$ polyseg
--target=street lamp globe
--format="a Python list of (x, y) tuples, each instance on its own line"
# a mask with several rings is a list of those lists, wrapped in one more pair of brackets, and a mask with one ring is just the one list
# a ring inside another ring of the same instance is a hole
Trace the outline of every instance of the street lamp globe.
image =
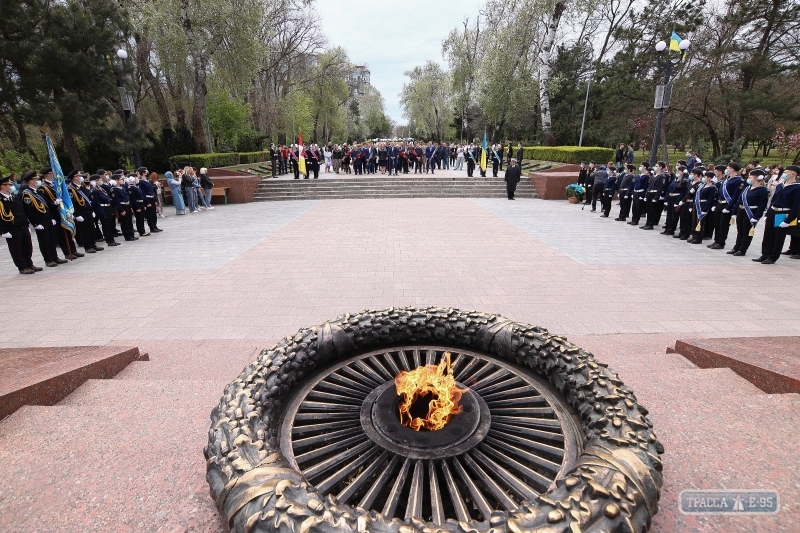
[(126, 50), (120, 48), (120, 49), (117, 50), (117, 57), (122, 60), (126, 60), (128, 58), (128, 54)]
[(655, 46), (655, 48), (657, 52), (662, 52), (666, 49), (667, 45), (665, 41), (661, 40), (663, 41), (659, 41)]
[(691, 45), (691, 41), (687, 39), (683, 39), (679, 44), (679, 48), (683, 51), (685, 52), (690, 46)]

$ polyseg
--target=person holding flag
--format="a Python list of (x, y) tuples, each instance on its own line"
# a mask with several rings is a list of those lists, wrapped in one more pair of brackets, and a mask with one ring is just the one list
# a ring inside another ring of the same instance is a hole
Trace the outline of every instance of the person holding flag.
[(299, 132), (298, 139), (298, 159), (297, 164), (298, 172), (304, 176), (304, 179), (308, 179), (308, 172), (306, 166), (306, 155), (304, 150), (302, 134), (303, 133)]
[(487, 154), (488, 150), (487, 137), (486, 130), (484, 133), (483, 140), (480, 149), (481, 150), (480, 155), (479, 163), (480, 169), (480, 173), (481, 177), (486, 177), (487, 161)]
[(74, 211), (63, 172), (49, 135), (46, 135), (46, 144), (48, 152), (50, 167), (43, 169), (41, 173), (42, 182), (39, 192), (47, 201), (52, 216), (55, 235), (66, 258), (72, 260), (85, 255), (78, 252), (73, 237), (75, 233)]

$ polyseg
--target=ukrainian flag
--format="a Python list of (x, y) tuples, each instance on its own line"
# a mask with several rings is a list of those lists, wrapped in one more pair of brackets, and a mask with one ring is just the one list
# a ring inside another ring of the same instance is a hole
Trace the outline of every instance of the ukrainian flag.
[(481, 171), (485, 173), (487, 166), (487, 152), (488, 148), (486, 132), (485, 130), (482, 145), (482, 151), (481, 155), (480, 164)]
[(301, 130), (299, 130), (298, 141), (298, 171), (305, 176), (308, 175), (304, 153), (303, 139)]
[(50, 166), (54, 176), (54, 186), (57, 197), (61, 199), (61, 203), (59, 205), (59, 209), (62, 227), (68, 230), (74, 235), (75, 233), (74, 210), (69, 193), (63, 172), (49, 135), (46, 135), (46, 143), (48, 151)]
[(671, 35), (670, 43), (669, 46), (670, 50), (672, 50), (683, 53), (679, 46), (681, 41), (683, 39), (679, 36), (673, 31)]

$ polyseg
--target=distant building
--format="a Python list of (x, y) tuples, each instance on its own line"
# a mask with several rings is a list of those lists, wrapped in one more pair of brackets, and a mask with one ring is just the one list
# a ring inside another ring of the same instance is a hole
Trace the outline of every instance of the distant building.
[(361, 95), (366, 93), (366, 87), (370, 85), (370, 69), (365, 65), (353, 65), (353, 66), (348, 75), (348, 85), (351, 95)]

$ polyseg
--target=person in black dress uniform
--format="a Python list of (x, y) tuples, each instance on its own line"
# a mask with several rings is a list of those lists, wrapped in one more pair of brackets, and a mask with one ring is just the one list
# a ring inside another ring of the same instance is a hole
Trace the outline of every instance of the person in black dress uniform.
[(90, 176), (92, 206), (101, 224), (103, 237), (108, 246), (118, 246), (120, 243), (115, 242), (115, 226), (114, 222), (112, 202), (111, 198), (103, 187), (102, 177), (97, 174)]
[(132, 219), (132, 205), (130, 199), (121, 182), (124, 178), (118, 175), (119, 181), (115, 180), (110, 180), (112, 203), (117, 214), (117, 218), (120, 223), (120, 229), (126, 241), (134, 241), (140, 239), (135, 236)]
[[(704, 238), (710, 238), (714, 237), (714, 234), (717, 227), (717, 218), (722, 214), (720, 210), (716, 209), (716, 204), (711, 209), (711, 213), (709, 214), (709, 218), (704, 226)], [(716, 165), (713, 170), (715, 176), (709, 181), (717, 188), (718, 192), (717, 197), (719, 198), (721, 195), (719, 191), (722, 182), (725, 178), (726, 165)]]
[[(136, 185), (136, 179), (130, 175), (129, 177), (124, 179), (126, 183), (123, 188), (130, 198), (130, 204), (135, 218), (136, 228), (140, 237), (147, 236), (151, 234), (145, 230), (145, 205), (144, 196), (141, 191)], [(192, 194), (191, 189), (187, 194)]]
[[(137, 186), (140, 190), (144, 198), (144, 217), (151, 233), (157, 233), (163, 231), (157, 227), (156, 195), (154, 190), (147, 177), (148, 169), (145, 167), (139, 167), (136, 172), (137, 176)], [(210, 181), (206, 174), (201, 174), (201, 186), (204, 187), (202, 181), (206, 180)], [(278, 165), (277, 158), (273, 164), (273, 169)]]
[(470, 144), (469, 148), (465, 153), (467, 160), (467, 177), (473, 177), (473, 175), (476, 163), (475, 154), (475, 149), (474, 145)]
[(676, 206), (678, 211), (679, 225), (678, 233), (672, 237), (682, 240), (688, 240), (693, 230), (693, 217), (695, 196), (702, 184), (701, 180), (706, 170), (700, 166), (695, 166), (692, 170), (683, 196)]
[[(784, 183), (778, 185), (773, 195), (772, 201), (767, 212), (764, 235), (762, 243), (762, 252), (761, 257), (752, 260), (766, 264), (774, 264), (780, 257), (785, 241), (786, 236), (790, 231), (792, 236), (798, 235), (798, 217), (800, 217), (800, 184), (797, 180), (800, 170), (800, 166), (794, 165), (788, 165), (782, 176)], [(780, 223), (776, 224), (776, 217), (783, 219)]]
[(739, 201), (739, 197), (746, 185), (741, 175), (738, 174), (741, 169), (739, 164), (735, 162), (730, 162), (724, 172), (726, 176), (719, 187), (719, 193), (715, 210), (715, 241), (707, 247), (714, 249), (723, 249), (725, 246), (732, 218), (735, 214)]
[(666, 191), (670, 177), (667, 171), (667, 166), (665, 162), (660, 161), (656, 164), (654, 177), (648, 181), (646, 196), (646, 218), (645, 225), (639, 228), (645, 230), (652, 230), (659, 225), (663, 210)]
[(634, 184), (637, 177), (635, 173), (635, 165), (631, 164), (627, 164), (626, 167), (627, 172), (622, 177), (618, 188), (620, 204), (620, 211), (616, 221), (625, 221), (629, 215), (632, 202)]
[(618, 178), (615, 167), (612, 165), (607, 167), (608, 176), (604, 183), (601, 204), (602, 212), (601, 217), (608, 218), (612, 205), (613, 199), (618, 187)]
[(712, 172), (706, 172), (704, 177), (701, 180), (702, 186), (696, 191), (693, 209), (693, 218), (694, 230), (691, 237), (686, 241), (691, 244), (701, 244), (704, 237), (704, 227), (710, 217), (708, 216), (716, 202), (718, 191), (715, 185), (709, 181), (716, 175)]
[(517, 166), (515, 157), (511, 159), (505, 173), (504, 179), (506, 183), (507, 193), (508, 200), (515, 200), (514, 196), (517, 185), (521, 178), (521, 167)]
[(677, 172), (668, 185), (664, 204), (666, 211), (666, 219), (664, 231), (660, 234), (674, 236), (679, 220), (679, 211), (678, 204), (684, 196), (689, 182), (688, 177), (688, 173), (685, 166), (678, 166)]
[(83, 177), (81, 173), (76, 173), (68, 185), (68, 191), (73, 205), (76, 234), (76, 238), (79, 243), (87, 253), (95, 253), (104, 249), (101, 247), (96, 247), (94, 236), (94, 230), (93, 217), (95, 216), (89, 195), (82, 189), (83, 185)]
[(12, 259), (20, 274), (32, 274), (43, 269), (32, 264), (32, 244), (28, 220), (22, 203), (18, 198), (11, 194), (11, 177), (0, 177), (0, 234), (6, 242)]
[(747, 186), (739, 197), (736, 215), (737, 235), (736, 242), (732, 250), (726, 253), (736, 256), (744, 256), (752, 241), (756, 226), (763, 216), (766, 209), (769, 197), (769, 192), (764, 183), (766, 174), (760, 169), (750, 170), (749, 177), (746, 182)]
[(502, 158), (498, 151), (501, 150), (497, 145), (493, 145), (490, 153), (492, 166), (493, 177), (498, 177), (498, 171), (500, 170), (502, 163)]
[(53, 221), (46, 198), (40, 195), (37, 189), (37, 172), (30, 171), (23, 174), (21, 180), (23, 185), (20, 194), (26, 216), (36, 231), (38, 244), (42, 257), (47, 267), (53, 267), (69, 262), (58, 257), (57, 250), (58, 241), (54, 229)]
[(637, 226), (642, 215), (646, 215), (646, 211), (647, 205), (645, 196), (650, 178), (649, 166), (649, 162), (641, 162), (639, 169), (640, 174), (636, 179), (634, 183), (632, 211), (631, 221), (627, 224)]
[[(50, 214), (52, 221), (52, 235), (61, 248), (67, 260), (74, 260), (85, 255), (77, 251), (77, 247), (73, 239), (70, 231), (61, 226), (60, 204), (63, 202), (58, 196), (53, 181), (53, 176), (52, 169), (49, 167), (42, 170), (40, 174), (42, 179), (41, 184), (38, 190), (39, 195), (47, 201)], [(68, 182), (76, 171), (73, 171), (66, 178)]]

